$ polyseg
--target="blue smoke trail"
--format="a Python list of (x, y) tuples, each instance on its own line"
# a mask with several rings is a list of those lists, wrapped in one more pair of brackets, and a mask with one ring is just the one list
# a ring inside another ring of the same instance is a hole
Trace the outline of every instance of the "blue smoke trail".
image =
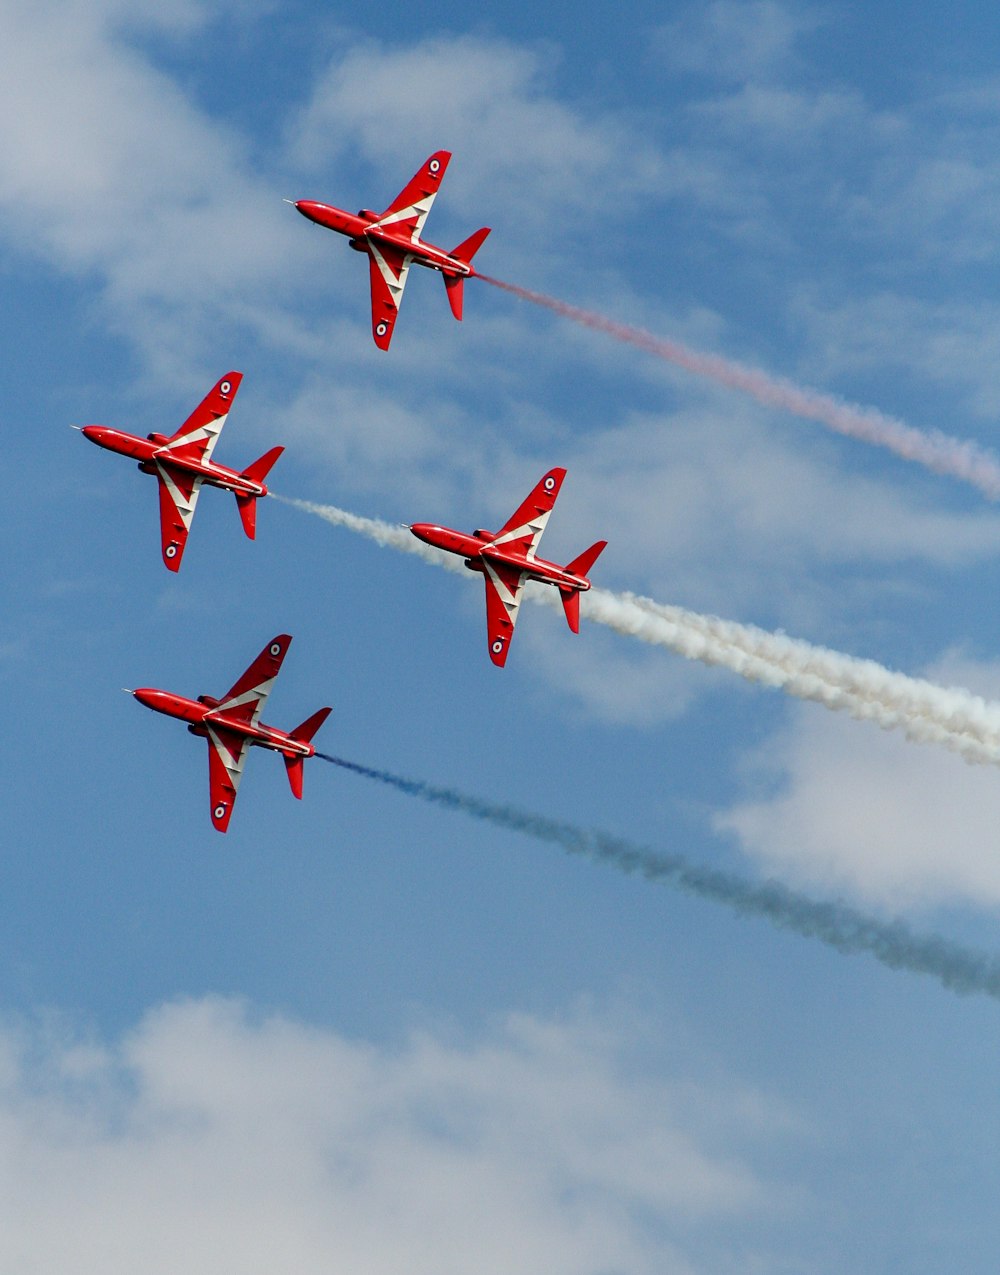
[(495, 803), (318, 752), (316, 756), (349, 771), (377, 781), (406, 794), (557, 846), (568, 852), (613, 865), (621, 871), (672, 886), (731, 908), (741, 915), (762, 917), (781, 929), (819, 940), (843, 954), (868, 953), (889, 968), (927, 975), (957, 994), (985, 994), (1000, 1000), (1000, 957), (965, 947), (939, 936), (916, 933), (903, 921), (884, 922), (840, 902), (818, 902), (775, 881), (753, 882), (733, 873), (698, 865), (682, 855), (661, 853), (598, 830), (587, 830), (507, 805)]

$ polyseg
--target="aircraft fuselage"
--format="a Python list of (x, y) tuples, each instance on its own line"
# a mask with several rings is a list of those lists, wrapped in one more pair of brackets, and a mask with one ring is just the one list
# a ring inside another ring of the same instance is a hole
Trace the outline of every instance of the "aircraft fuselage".
[(311, 757), (316, 753), (313, 743), (295, 739), (287, 733), (260, 722), (253, 724), (231, 712), (217, 711), (218, 701), (206, 696), (195, 700), (154, 688), (139, 688), (131, 693), (141, 704), (153, 710), (186, 722), (192, 733), (204, 736), (211, 725), (248, 739), (252, 745), (268, 748), (290, 757)]
[(105, 449), (135, 459), (144, 473), (155, 474), (157, 462), (166, 468), (194, 475), (211, 485), (248, 497), (263, 497), (269, 493), (266, 485), (243, 475), (238, 472), (213, 462), (188, 458), (168, 448), (166, 436), (154, 434), (144, 438), (105, 426), (88, 425), (81, 431), (88, 440)]
[(379, 223), (378, 215), (365, 210), (358, 214), (352, 214), (336, 207), (312, 200), (300, 200), (294, 205), (301, 214), (313, 222), (347, 236), (351, 247), (363, 252), (370, 252), (373, 247), (384, 245), (410, 257), (413, 265), (421, 265), (453, 276), (468, 277), (476, 274), (471, 264), (454, 257), (432, 244), (396, 231), (390, 225), (384, 226)]
[(561, 588), (583, 592), (591, 588), (590, 581), (546, 560), (508, 549), (504, 545), (494, 543), (492, 533), (481, 530), (468, 534), (434, 524), (418, 523), (410, 526), (411, 533), (434, 547), (463, 556), (469, 569), (483, 572), (486, 562), (502, 564), (524, 573), (532, 579)]

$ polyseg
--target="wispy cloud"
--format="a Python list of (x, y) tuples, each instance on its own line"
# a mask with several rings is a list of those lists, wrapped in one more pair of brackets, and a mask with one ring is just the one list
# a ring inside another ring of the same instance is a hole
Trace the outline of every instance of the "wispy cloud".
[[(1000, 812), (1000, 792), (993, 773), (967, 767), (950, 757), (909, 749), (883, 734), (853, 732), (834, 721), (796, 710), (776, 735), (751, 752), (745, 775), (746, 797), (715, 818), (717, 828), (734, 836), (743, 850), (766, 870), (780, 873), (781, 878), (827, 890), (848, 891), (859, 900), (914, 910), (957, 900), (995, 908), (1000, 902), (1000, 858), (996, 849)], [(931, 671), (936, 677), (959, 678), (990, 695), (1000, 689), (1000, 670), (994, 665), (950, 658)]]
[(735, 1147), (787, 1141), (793, 1123), (786, 1110), (731, 1078), (717, 1085), (652, 1076), (636, 1057), (636, 1031), (608, 1016), (508, 1017), (468, 1041), (422, 1030), (393, 1048), (376, 1046), (280, 1016), (263, 1017), (237, 1002), (208, 998), (153, 1009), (125, 1038), (106, 1041), (27, 1026), (0, 1031), (0, 1158), (8, 1167), (0, 1194), (0, 1267), (49, 1275), (98, 1266), (105, 1275), (232, 1270), (263, 1273), (290, 1264), (304, 1275), (348, 1267), (386, 1275), (404, 1267), (417, 1275), (475, 1269), (491, 1275), (541, 1268), (558, 1273), (711, 1269), (712, 1229), (722, 1221), (768, 1211), (766, 1186)]

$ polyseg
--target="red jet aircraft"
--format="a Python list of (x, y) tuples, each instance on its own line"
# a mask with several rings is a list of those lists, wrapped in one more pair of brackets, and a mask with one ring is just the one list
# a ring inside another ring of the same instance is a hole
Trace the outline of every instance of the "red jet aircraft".
[(555, 586), (559, 590), (569, 626), (574, 633), (579, 632), (579, 594), (591, 587), (586, 574), (606, 546), (606, 540), (597, 542), (564, 568), (536, 557), (538, 545), (566, 473), (564, 468), (556, 468), (548, 472), (503, 527), (495, 533), (479, 529), (470, 535), (433, 524), (415, 523), (409, 528), (416, 537), (436, 547), (465, 557), (467, 567), (483, 574), (485, 582), (488, 637), (490, 659), (499, 667), (505, 664), (525, 582), (530, 579)]
[(475, 274), (470, 262), (490, 232), (489, 227), (478, 230), (449, 254), (419, 238), (452, 154), (442, 150), (433, 154), (386, 210), (380, 214), (364, 208), (356, 215), (326, 204), (309, 200), (299, 200), (293, 204), (306, 218), (349, 237), (351, 247), (369, 255), (373, 335), (376, 345), (384, 351), (389, 347), (409, 268), (413, 264), (438, 270), (443, 274), (451, 309), (456, 319), (462, 319), (464, 279)]
[(211, 456), (243, 377), (233, 370), (221, 379), (173, 436), (152, 433), (143, 438), (113, 428), (96, 425), (83, 426), (82, 435), (101, 447), (136, 459), (140, 470), (158, 478), (162, 553), (165, 566), (174, 573), (179, 570), (202, 483), (233, 491), (247, 537), (255, 538), (256, 500), (269, 492), (263, 480), (282, 453), (283, 447), (274, 447), (240, 473), (213, 462)]
[(154, 688), (141, 688), (131, 692), (139, 702), (154, 710), (187, 722), (189, 731), (208, 739), (211, 816), (215, 828), (222, 833), (227, 830), (249, 749), (254, 745), (271, 749), (283, 755), (293, 795), (301, 800), (303, 781), (302, 759), (315, 755), (315, 749), (311, 741), (332, 710), (328, 707), (320, 709), (289, 734), (259, 722), (261, 713), (292, 639), (282, 633), (273, 639), (221, 700), (203, 694), (195, 700)]

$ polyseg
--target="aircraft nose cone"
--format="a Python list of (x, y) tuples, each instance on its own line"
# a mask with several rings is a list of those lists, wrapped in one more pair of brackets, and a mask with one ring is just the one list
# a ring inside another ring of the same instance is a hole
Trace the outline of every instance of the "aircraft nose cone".
[(132, 693), (139, 703), (152, 710), (176, 717), (177, 697), (166, 691), (148, 687), (135, 689)]

